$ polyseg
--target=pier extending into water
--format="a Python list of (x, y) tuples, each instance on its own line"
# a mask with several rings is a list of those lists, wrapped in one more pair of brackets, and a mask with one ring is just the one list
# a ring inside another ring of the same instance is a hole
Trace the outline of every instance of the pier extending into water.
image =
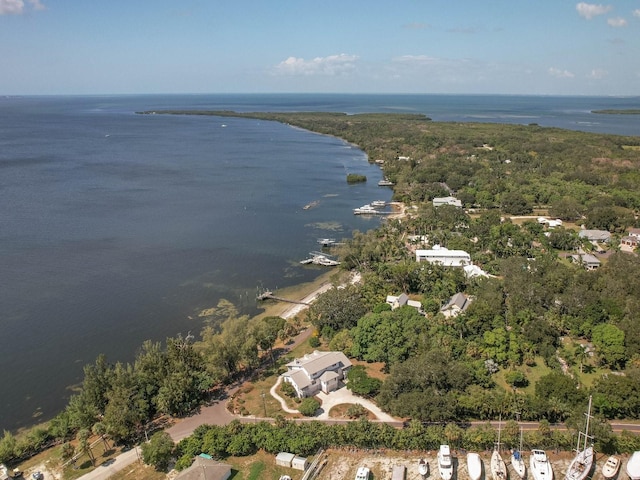
[(311, 303), (306, 302), (288, 299), (274, 295), (272, 291), (266, 291), (256, 296), (256, 300), (260, 301), (269, 300), (274, 300), (288, 303), (304, 305), (308, 306)]

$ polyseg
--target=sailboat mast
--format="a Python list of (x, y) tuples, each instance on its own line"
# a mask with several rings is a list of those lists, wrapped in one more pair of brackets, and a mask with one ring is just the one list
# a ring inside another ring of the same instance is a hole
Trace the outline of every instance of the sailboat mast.
[(590, 394), (589, 398), (588, 411), (586, 415), (587, 416), (585, 432), (584, 437), (585, 435), (583, 450), (586, 450), (587, 446), (587, 440), (589, 437), (589, 426), (591, 415), (592, 397)]

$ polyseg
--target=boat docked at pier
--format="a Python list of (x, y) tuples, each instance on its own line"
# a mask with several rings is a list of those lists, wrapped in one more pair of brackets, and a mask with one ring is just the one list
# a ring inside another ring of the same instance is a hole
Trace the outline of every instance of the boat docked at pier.
[(480, 457), (478, 453), (473, 452), (469, 452), (466, 459), (467, 465), (468, 473), (470, 480), (480, 480), (482, 473), (482, 462)]
[(353, 209), (353, 213), (356, 215), (365, 215), (367, 214), (374, 215), (378, 213), (378, 210), (375, 208), (370, 204), (366, 204), (361, 207), (360, 207)]
[(553, 472), (551, 464), (544, 450), (536, 449), (531, 450), (530, 463), (530, 470), (534, 480), (553, 480)]
[(453, 462), (451, 456), (449, 445), (440, 445), (439, 450), (437, 455), (438, 467), (438, 471), (440, 476), (442, 480), (451, 480), (453, 476)]
[(635, 451), (627, 462), (626, 467), (626, 472), (630, 479), (631, 480), (640, 480), (640, 451)]
[(565, 475), (565, 480), (584, 480), (588, 475), (592, 468), (594, 459), (594, 450), (592, 445), (587, 445), (592, 438), (588, 433), (591, 414), (592, 397), (590, 395), (588, 409), (586, 416), (585, 432), (579, 432), (576, 449), (576, 455), (570, 464)]
[(340, 265), (340, 262), (321, 252), (310, 252), (310, 257), (304, 260), (300, 261), (301, 264), (311, 264), (323, 266), (336, 266)]

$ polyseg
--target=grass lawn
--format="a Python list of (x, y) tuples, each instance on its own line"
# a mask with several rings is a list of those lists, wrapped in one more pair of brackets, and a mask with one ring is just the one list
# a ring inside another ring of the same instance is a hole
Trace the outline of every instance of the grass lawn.
[[(546, 366), (543, 357), (535, 357), (535, 366), (522, 365), (515, 369), (524, 373), (529, 383), (527, 387), (518, 390), (524, 391), (526, 394), (533, 395), (535, 394), (535, 384), (542, 376), (546, 375), (552, 371), (549, 367)], [(496, 383), (507, 391), (511, 391), (512, 387), (506, 381), (504, 376), (509, 370), (503, 369), (493, 375), (493, 378)]]
[(135, 462), (123, 470), (111, 476), (109, 480), (121, 480), (125, 479), (146, 480), (163, 480), (167, 478), (167, 474), (163, 472), (157, 472), (154, 467), (140, 462)]
[(222, 461), (232, 466), (232, 471), (231, 480), (279, 480), (281, 475), (288, 475), (295, 479), (302, 477), (302, 472), (294, 469), (275, 465), (275, 455), (261, 451), (254, 455), (246, 457), (230, 457)]

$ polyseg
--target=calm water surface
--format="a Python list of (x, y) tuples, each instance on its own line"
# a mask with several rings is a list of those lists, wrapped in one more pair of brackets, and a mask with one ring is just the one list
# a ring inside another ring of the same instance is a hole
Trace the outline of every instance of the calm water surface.
[[(639, 98), (338, 95), (187, 95), (179, 96), (38, 97), (0, 98), (0, 331), (5, 348), (0, 360), (0, 429), (14, 429), (54, 416), (66, 403), (72, 387), (82, 380), (82, 367), (104, 352), (110, 361), (130, 361), (144, 339), (162, 340), (177, 333), (198, 332), (202, 325), (196, 314), (226, 298), (240, 307), (243, 313), (257, 313), (256, 288), (281, 288), (314, 279), (322, 271), (303, 267), (297, 262), (317, 247), (317, 237), (349, 237), (354, 229), (366, 230), (377, 226), (377, 220), (353, 216), (350, 209), (376, 199), (390, 200), (391, 190), (377, 187), (381, 170), (369, 164), (363, 153), (339, 140), (269, 122), (231, 118), (135, 115), (134, 111), (170, 108), (230, 109), (240, 111), (420, 112), (436, 120), (523, 123), (628, 135), (640, 135), (639, 116), (593, 115), (589, 110), (604, 108), (640, 108)], [(347, 173), (366, 174), (368, 183), (348, 187), (345, 181)], [(319, 200), (317, 207), (303, 211), (304, 204)]]

